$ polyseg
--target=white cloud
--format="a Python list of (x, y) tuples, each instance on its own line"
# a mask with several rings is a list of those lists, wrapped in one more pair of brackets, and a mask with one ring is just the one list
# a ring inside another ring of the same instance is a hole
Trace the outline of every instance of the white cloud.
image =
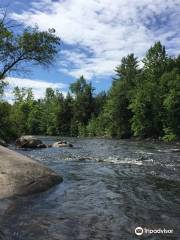
[(133, 52), (141, 58), (145, 52), (154, 42), (159, 40), (169, 48), (169, 52), (173, 54), (180, 50), (177, 40), (180, 36), (172, 37), (176, 34), (178, 34), (180, 22), (179, 14), (180, 10), (180, 4), (179, 0), (157, 0), (155, 1), (149, 0), (63, 0), (57, 1), (45, 0), (41, 0), (37, 2), (33, 0), (32, 8), (25, 11), (19, 14), (13, 13), (12, 17), (18, 21), (31, 25), (38, 24), (41, 30), (51, 28), (55, 28), (57, 33), (65, 43), (70, 45), (71, 48), (64, 49), (61, 53), (63, 60), (60, 60), (60, 70), (76, 77), (82, 74), (91, 79), (94, 76), (111, 75), (116, 65), (120, 62), (121, 58), (129, 53)]
[(32, 88), (34, 95), (35, 98), (38, 99), (43, 98), (45, 93), (46, 88), (51, 88), (60, 90), (64, 95), (66, 95), (66, 91), (64, 90), (69, 86), (63, 83), (52, 83), (44, 81), (38, 80), (33, 80), (24, 78), (20, 78), (8, 77), (4, 80), (7, 81), (9, 83), (8, 87), (5, 92), (5, 97), (9, 100), (11, 101), (13, 98), (13, 94), (12, 92), (14, 88), (15, 87), (17, 86), (21, 88)]

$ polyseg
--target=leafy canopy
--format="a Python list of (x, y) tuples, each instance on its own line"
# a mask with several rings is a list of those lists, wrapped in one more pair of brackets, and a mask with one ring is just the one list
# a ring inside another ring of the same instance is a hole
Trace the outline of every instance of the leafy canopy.
[(29, 63), (44, 66), (48, 66), (54, 63), (57, 54), (59, 50), (60, 38), (50, 31), (39, 31), (38, 27), (33, 27), (35, 28), (30, 27), (26, 28), (21, 34), (13, 32), (12, 30), (6, 26), (4, 22), (0, 22), (0, 79), (3, 79), (9, 72), (14, 71), (18, 71), (22, 65), (22, 63), (25, 64)]

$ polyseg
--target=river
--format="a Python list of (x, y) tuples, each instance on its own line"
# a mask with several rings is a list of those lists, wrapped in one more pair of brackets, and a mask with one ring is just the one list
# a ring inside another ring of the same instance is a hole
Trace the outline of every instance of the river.
[[(29, 156), (46, 165), (60, 174), (64, 179), (63, 183), (53, 188), (46, 192), (26, 197), (17, 197), (13, 199), (0, 201), (0, 209), (9, 202), (11, 206), (4, 212), (0, 211), (0, 239), (17, 240), (118, 240), (149, 239), (153, 240), (160, 239), (180, 239), (179, 225), (180, 221), (180, 152), (173, 151), (176, 147), (172, 145), (160, 144), (155, 144), (147, 142), (124, 140), (70, 138), (69, 140), (74, 144), (74, 148), (50, 148), (38, 150), (20, 151), (23, 154)], [(167, 229), (173, 230), (173, 233), (165, 234), (145, 233), (141, 236), (134, 235), (135, 228), (140, 227), (148, 229)], [(56, 138), (43, 137), (43, 142), (48, 143), (56, 142)]]

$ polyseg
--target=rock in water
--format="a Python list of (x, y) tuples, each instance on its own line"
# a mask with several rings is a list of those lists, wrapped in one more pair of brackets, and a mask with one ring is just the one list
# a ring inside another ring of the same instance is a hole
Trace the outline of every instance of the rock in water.
[(45, 143), (44, 145), (41, 140), (36, 138), (37, 137), (31, 136), (23, 136), (19, 138), (18, 138), (15, 143), (18, 148), (43, 148), (45, 147)]
[(65, 141), (60, 141), (56, 142), (51, 146), (59, 148), (62, 147), (72, 147), (74, 146), (70, 143)]
[(0, 145), (6, 147), (8, 147), (8, 145), (4, 140), (0, 138)]
[(43, 144), (39, 144), (38, 143), (37, 148), (47, 148), (48, 146), (46, 144), (42, 143)]
[(0, 199), (18, 195), (27, 195), (44, 191), (57, 184), (63, 181), (63, 178), (48, 168), (38, 163), (31, 159), (13, 151), (6, 148), (0, 146)]
[(177, 149), (171, 149), (170, 148), (171, 152), (180, 152), (180, 148), (175, 148)]

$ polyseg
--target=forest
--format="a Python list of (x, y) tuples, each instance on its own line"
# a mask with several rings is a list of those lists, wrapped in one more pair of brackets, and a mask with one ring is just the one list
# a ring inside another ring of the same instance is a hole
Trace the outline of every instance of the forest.
[(14, 96), (14, 100), (13, 104), (8, 103), (3, 97), (4, 90), (6, 85), (5, 80), (1, 80), (0, 119), (0, 136), (7, 140), (14, 138), (21, 135), (47, 135), (70, 136), (96, 136), (105, 137), (128, 138), (134, 137), (160, 139), (164, 141), (170, 141), (179, 140), (180, 136), (180, 55), (176, 57), (168, 56), (165, 48), (160, 42), (156, 42), (147, 52), (140, 65), (140, 60), (132, 54), (122, 58), (121, 62), (115, 69), (112, 85), (108, 92), (101, 92), (95, 95), (94, 90), (91, 82), (87, 80), (82, 76), (69, 86), (69, 90), (66, 97), (56, 89), (46, 88), (45, 98), (36, 100), (31, 89), (15, 87), (13, 92)]

